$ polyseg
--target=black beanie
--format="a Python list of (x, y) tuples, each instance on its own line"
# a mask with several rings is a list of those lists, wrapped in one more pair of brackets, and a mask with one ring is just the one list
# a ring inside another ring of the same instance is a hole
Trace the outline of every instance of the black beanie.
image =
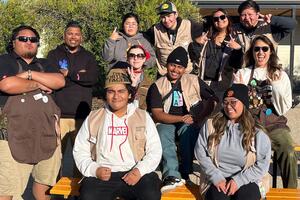
[(249, 108), (249, 104), (248, 87), (246, 85), (242, 84), (234, 84), (224, 92), (223, 100), (227, 97), (233, 97), (239, 100), (244, 104), (247, 109)]
[(186, 68), (188, 63), (188, 56), (187, 52), (183, 47), (179, 46), (170, 53), (167, 59), (167, 63), (172, 63), (180, 65)]

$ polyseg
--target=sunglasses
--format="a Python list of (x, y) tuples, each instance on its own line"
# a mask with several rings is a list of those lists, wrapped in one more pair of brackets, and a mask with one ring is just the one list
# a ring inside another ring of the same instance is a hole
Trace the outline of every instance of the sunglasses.
[(213, 16), (213, 20), (214, 22), (218, 22), (220, 20), (224, 20), (226, 17), (226, 15), (220, 15), (222, 16), (214, 17)]
[(135, 58), (135, 57), (139, 59), (141, 59), (145, 58), (145, 55), (141, 53), (139, 54), (129, 53), (128, 56), (130, 58)]
[(235, 99), (233, 100), (225, 100), (222, 102), (222, 106), (225, 107), (227, 107), (229, 104), (231, 107), (235, 107), (238, 101), (239, 100)]
[(21, 42), (25, 42), (30, 41), (32, 43), (38, 43), (39, 41), (40, 40), (36, 37), (30, 37), (24, 36), (20, 36), (15, 39), (17, 39)]
[(256, 46), (253, 48), (254, 52), (259, 52), (261, 49), (263, 52), (267, 52), (269, 49), (269, 47), (268, 46), (258, 47), (260, 46)]

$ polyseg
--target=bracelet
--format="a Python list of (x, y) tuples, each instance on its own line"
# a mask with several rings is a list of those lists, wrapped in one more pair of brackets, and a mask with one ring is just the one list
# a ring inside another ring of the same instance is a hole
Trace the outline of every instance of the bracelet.
[(32, 80), (32, 75), (31, 70), (28, 70), (27, 73), (27, 78), (28, 80)]

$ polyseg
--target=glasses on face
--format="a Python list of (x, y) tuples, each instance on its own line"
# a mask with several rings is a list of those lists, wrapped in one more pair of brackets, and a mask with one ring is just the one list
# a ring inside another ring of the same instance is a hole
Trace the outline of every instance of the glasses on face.
[(142, 53), (138, 54), (130, 53), (128, 55), (129, 58), (134, 58), (141, 59), (145, 58), (145, 55)]
[(256, 52), (259, 52), (261, 49), (263, 52), (267, 52), (269, 49), (269, 47), (268, 46), (264, 46), (260, 47), (261, 46), (256, 46), (252, 49)]
[(124, 27), (125, 26), (129, 27), (130, 26), (134, 27), (137, 26), (137, 23), (124, 23)]
[(226, 15), (222, 15), (220, 16), (216, 17), (218, 16), (214, 17), (213, 16), (213, 21), (216, 22), (218, 22), (220, 20), (224, 20), (226, 17)]
[(225, 100), (222, 102), (222, 106), (225, 107), (227, 107), (229, 104), (231, 107), (235, 107), (238, 101), (237, 99), (233, 99), (231, 100)]
[(24, 36), (20, 36), (15, 39), (17, 39), (21, 42), (25, 42), (30, 41), (32, 43), (38, 43), (39, 41), (37, 37), (30, 37)]

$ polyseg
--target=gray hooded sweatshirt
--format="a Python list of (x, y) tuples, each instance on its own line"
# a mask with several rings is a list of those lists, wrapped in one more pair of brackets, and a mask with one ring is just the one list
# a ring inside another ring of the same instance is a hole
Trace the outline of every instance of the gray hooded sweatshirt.
[(201, 128), (199, 135), (195, 148), (195, 155), (198, 161), (203, 172), (207, 175), (208, 179), (211, 183), (215, 185), (221, 181), (227, 178), (232, 178), (236, 183), (239, 188), (252, 182), (259, 183), (264, 175), (268, 172), (271, 156), (271, 143), (269, 138), (262, 130), (258, 129), (255, 138), (255, 142), (256, 160), (255, 164), (243, 171), (244, 166), (246, 162), (246, 157), (247, 153), (242, 145), (243, 133), (240, 132), (240, 125), (237, 123), (234, 124), (228, 121), (227, 126), (219, 144), (217, 150), (216, 154), (219, 167), (215, 166), (208, 151), (208, 143), (207, 143), (209, 134), (207, 127), (207, 123)]
[(155, 53), (150, 43), (145, 39), (141, 33), (137, 33), (135, 36), (129, 37), (124, 34), (125, 33), (119, 32), (119, 35), (123, 37), (117, 40), (111, 40), (109, 37), (105, 42), (102, 54), (102, 56), (105, 61), (109, 62), (110, 67), (112, 67), (117, 61), (121, 61), (126, 62), (127, 60), (127, 55), (126, 55), (128, 48), (133, 45), (142, 45), (146, 51), (147, 50), (150, 53), (151, 57), (145, 62), (145, 66), (148, 67), (153, 67), (156, 63), (156, 58)]

